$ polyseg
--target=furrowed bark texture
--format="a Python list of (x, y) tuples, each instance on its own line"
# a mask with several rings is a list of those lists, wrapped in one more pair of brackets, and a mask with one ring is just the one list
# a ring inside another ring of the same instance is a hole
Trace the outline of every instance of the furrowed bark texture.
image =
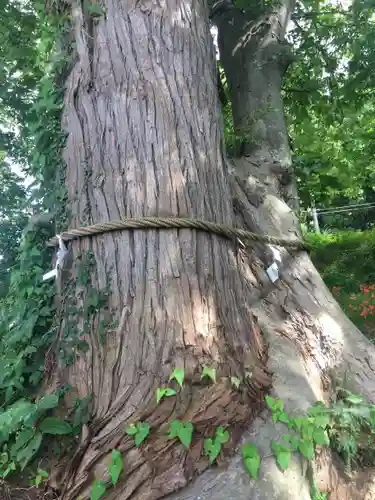
[[(73, 336), (88, 343), (87, 353), (73, 351), (73, 363), (67, 367), (61, 362), (50, 383), (51, 388), (69, 382), (80, 398), (93, 394), (93, 423), (84, 428), (81, 443), (74, 457), (56, 467), (55, 480), (62, 493), (61, 500), (87, 499), (95, 477), (107, 481), (110, 452), (115, 448), (123, 453), (125, 469), (116, 488), (109, 492), (108, 499), (152, 500), (160, 498), (186, 485), (188, 480), (208, 467), (208, 459), (203, 456), (203, 438), (213, 435), (217, 425), (227, 425), (232, 439), (223, 448), (229, 455), (246, 425), (256, 417), (272, 379), (266, 368), (266, 350), (251, 311), (257, 276), (250, 266), (246, 253), (234, 244), (218, 237), (192, 231), (139, 231), (116, 232), (79, 240), (73, 244), (74, 266), (61, 298), (63, 317), (59, 338), (59, 351), (64, 352)], [(75, 65), (68, 79), (65, 99), (64, 126), (68, 133), (65, 156), (71, 227), (134, 216), (171, 215), (196, 217), (232, 225), (234, 218), (226, 163), (223, 157), (221, 120), (216, 87), (217, 77), (205, 3), (197, 0), (140, 1), (105, 0), (103, 16), (91, 16), (78, 1), (72, 0), (71, 9), (77, 53)], [(175, 440), (167, 440), (168, 423), (175, 418), (193, 422), (196, 430), (191, 448), (188, 452)], [(174, 367), (184, 367), (186, 384), (177, 397), (166, 398), (157, 406), (155, 400), (155, 389), (165, 386)], [(134, 438), (124, 435), (125, 425), (145, 419), (151, 426), (151, 434), (141, 448), (134, 448)], [(93, 254), (94, 265), (84, 285), (78, 278), (78, 266), (86, 261), (90, 250)], [(214, 384), (200, 381), (203, 364), (216, 367), (218, 382)], [(245, 382), (238, 392), (229, 382), (230, 375), (242, 377)], [(105, 305), (90, 292), (101, 289)]]
[[(339, 381), (345, 372), (348, 389), (360, 393), (375, 403), (375, 348), (344, 315), (305, 253), (295, 257), (282, 250), (279, 255), (263, 252), (264, 268), (277, 258), (281, 272), (280, 281), (258, 291), (258, 301), (253, 303), (252, 310), (269, 344), (269, 369), (274, 373), (273, 394), (285, 401), (288, 412), (301, 415), (317, 400), (328, 400), (332, 383)], [(237, 11), (225, 11), (216, 21), (218, 25), (220, 54), (230, 86), (232, 97), (234, 124), (240, 134), (250, 135), (245, 145), (244, 157), (233, 160), (233, 195), (237, 216), (242, 225), (267, 234), (286, 236), (300, 233), (297, 220), (285, 201), (285, 188), (293, 193), (293, 179), (289, 186), (282, 183), (283, 175), (290, 170), (291, 162), (281, 104), (280, 85), (285, 68), (283, 35), (290, 8), (286, 3), (274, 17), (275, 23), (260, 23)], [(242, 441), (255, 443), (263, 456), (260, 480), (250, 481), (238, 455), (231, 460), (227, 468), (218, 470), (209, 469), (184, 491), (168, 496), (169, 500), (219, 500), (223, 499), (248, 500), (310, 500), (311, 469), (295, 456), (291, 467), (281, 474), (272, 455), (271, 441), (279, 441), (286, 432), (286, 427), (272, 422), (267, 413), (254, 422), (243, 436)], [(365, 472), (359, 483), (346, 481), (329, 455), (318, 461), (317, 482), (322, 490), (330, 492), (330, 499), (369, 500), (375, 498), (373, 470)], [(273, 54), (280, 54), (277, 58), (264, 57), (264, 47), (268, 48), (271, 40)], [(246, 116), (253, 117), (250, 128)]]

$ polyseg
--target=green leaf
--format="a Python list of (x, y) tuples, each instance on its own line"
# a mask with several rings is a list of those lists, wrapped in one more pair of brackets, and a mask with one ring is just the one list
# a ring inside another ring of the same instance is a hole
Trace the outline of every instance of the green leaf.
[(201, 377), (202, 380), (205, 376), (206, 377), (210, 378), (213, 383), (216, 383), (216, 369), (213, 367), (211, 367), (204, 365)]
[(305, 420), (302, 426), (302, 437), (305, 439), (311, 439), (313, 435), (315, 429), (314, 424), (305, 419)]
[(117, 450), (113, 449), (111, 455), (111, 461), (109, 469), (109, 473), (113, 485), (117, 485), (116, 484), (123, 469), (123, 459), (121, 453)]
[(206, 438), (204, 442), (204, 449), (205, 453), (209, 458), (210, 464), (212, 464), (219, 455), (221, 450), (221, 444), (218, 440), (209, 438)]
[(173, 396), (177, 394), (175, 390), (170, 388), (166, 388), (164, 394), (164, 396), (168, 397)]
[(72, 429), (71, 425), (67, 422), (54, 417), (46, 417), (40, 424), (39, 428), (42, 433), (56, 435), (64, 435), (72, 433)]
[(218, 427), (216, 430), (216, 434), (215, 439), (217, 439), (221, 444), (226, 443), (229, 439), (229, 435), (228, 431), (226, 431), (224, 427)]
[(253, 444), (244, 444), (241, 451), (242, 452), (242, 456), (244, 463), (246, 469), (252, 478), (254, 479), (258, 478), (260, 467), (261, 459), (257, 447)]
[(314, 430), (313, 437), (314, 442), (319, 445), (328, 445), (330, 444), (330, 440), (329, 439), (328, 434), (325, 430), (321, 428), (318, 428)]
[(97, 16), (101, 16), (104, 14), (104, 10), (103, 9), (100, 5), (96, 4), (87, 4), (87, 9), (90, 14)]
[(184, 375), (184, 370), (180, 368), (175, 368), (169, 379), (170, 381), (174, 379), (177, 381), (181, 388), (183, 387), (184, 378), (185, 374)]
[(40, 487), (38, 486), (42, 483), (43, 479), (47, 479), (49, 476), (47, 472), (41, 469), (37, 469), (37, 474), (34, 480), (34, 482), (35, 486)]
[(354, 394), (351, 394), (345, 397), (345, 399), (346, 401), (355, 405), (359, 405), (359, 404), (363, 403), (363, 398), (359, 396)]
[(106, 488), (105, 483), (101, 480), (95, 480), (92, 486), (90, 494), (90, 500), (99, 500), (103, 497), (106, 492)]
[(19, 450), (17, 454), (16, 460), (21, 466), (21, 470), (23, 470), (31, 459), (35, 456), (39, 449), (43, 438), (42, 434), (39, 431), (28, 443), (26, 447)]
[(290, 419), (290, 421), (289, 426), (297, 431), (299, 431), (300, 432), (306, 420), (305, 418), (297, 417)]
[(42, 397), (40, 400), (37, 404), (38, 409), (43, 410), (53, 409), (57, 407), (59, 399), (57, 395), (53, 394)]
[(289, 416), (286, 412), (282, 411), (279, 412), (277, 416), (278, 420), (279, 421), (286, 424), (289, 424), (290, 420)]
[(131, 435), (129, 436), (136, 435), (138, 431), (136, 424), (130, 424), (125, 430), (126, 434)]
[(150, 432), (150, 426), (148, 423), (144, 422), (139, 422), (137, 425), (137, 432), (135, 436), (135, 443), (136, 447), (139, 447), (144, 440), (146, 439)]
[(236, 388), (238, 389), (239, 388), (242, 381), (242, 379), (234, 376), (232, 376), (230, 380), (231, 380), (231, 384)]
[(11, 449), (13, 455), (20, 449), (26, 445), (33, 437), (35, 434), (35, 430), (33, 429), (25, 428), (21, 430), (21, 431), (17, 436), (16, 440)]
[(283, 438), (289, 444), (291, 451), (298, 451), (299, 441), (295, 436), (287, 434), (288, 435), (284, 435)]
[(280, 449), (276, 455), (276, 460), (279, 467), (282, 471), (286, 470), (288, 467), (290, 463), (291, 458), (291, 454), (290, 450), (284, 449)]
[(181, 423), (180, 421), (176, 419), (177, 420), (172, 421), (169, 428), (169, 432), (168, 437), (169, 439), (173, 439), (178, 437), (179, 430), (181, 425)]
[(303, 439), (299, 441), (299, 450), (304, 457), (311, 460), (314, 458), (315, 454), (314, 448), (313, 441), (309, 439)]
[(330, 418), (329, 415), (317, 415), (314, 419), (314, 423), (315, 427), (319, 427), (324, 429), (328, 426), (330, 422)]
[(175, 390), (170, 388), (157, 388), (156, 393), (156, 399), (157, 403), (159, 403), (163, 397), (169, 397), (177, 394)]
[(181, 426), (178, 433), (178, 437), (180, 441), (187, 449), (190, 447), (194, 428), (192, 423), (191, 422), (187, 422), (185, 423), (181, 423)]
[(272, 412), (279, 411), (283, 411), (284, 409), (284, 403), (282, 400), (275, 398), (273, 398), (269, 396), (265, 396), (265, 402)]
[(243, 457), (244, 464), (246, 469), (250, 475), (253, 479), (257, 479), (259, 475), (261, 459), (259, 454), (258, 454), (251, 457)]
[(192, 423), (188, 422), (184, 423), (177, 419), (172, 421), (169, 428), (169, 432), (168, 437), (169, 439), (178, 438), (183, 445), (187, 448), (189, 448), (191, 443), (194, 428)]
[(257, 449), (256, 445), (248, 443), (247, 443), (243, 445), (241, 450), (243, 458), (251, 458), (255, 456), (259, 455), (258, 449)]

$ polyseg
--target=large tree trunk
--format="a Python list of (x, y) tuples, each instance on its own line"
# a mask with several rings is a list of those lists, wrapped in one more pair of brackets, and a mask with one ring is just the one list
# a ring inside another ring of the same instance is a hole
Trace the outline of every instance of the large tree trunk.
[[(243, 428), (258, 413), (271, 379), (266, 367), (266, 350), (250, 310), (257, 280), (239, 246), (216, 236), (189, 230), (169, 231), (124, 231), (83, 239), (73, 244), (74, 264), (62, 298), (63, 321), (59, 338), (59, 352), (67, 356), (70, 341), (81, 336), (90, 347), (86, 354), (72, 352), (74, 363), (65, 367), (62, 360), (50, 386), (70, 383), (80, 398), (94, 394), (93, 419), (74, 458), (60, 474), (59, 484), (65, 484), (62, 499), (87, 498), (94, 476), (102, 477), (113, 447), (123, 451), (126, 468), (123, 479), (109, 498), (156, 499), (186, 485), (189, 479), (209, 466), (202, 454), (203, 438), (213, 434), (218, 425), (228, 426), (231, 436), (228, 453), (234, 448)], [(81, 2), (73, 1), (72, 13), (78, 57), (67, 83), (64, 121), (68, 136), (65, 155), (71, 227), (126, 217), (168, 215), (192, 217), (233, 225), (234, 219), (227, 166), (223, 155), (221, 118), (216, 86), (217, 82), (214, 54), (205, 2), (178, 0), (166, 2), (105, 1), (105, 14), (94, 20), (82, 10)], [(192, 421), (197, 431), (189, 454), (175, 441), (167, 440), (167, 424), (174, 418)], [(157, 407), (155, 400), (155, 390), (165, 385), (175, 366), (185, 369), (185, 386), (177, 398), (167, 398)], [(125, 435), (124, 426), (145, 419), (152, 427), (152, 434), (142, 449), (134, 449), (134, 439)], [(203, 365), (217, 367), (218, 383), (209, 385), (199, 382)], [(93, 252), (95, 263), (83, 285), (77, 269), (86, 262), (89, 250)], [(231, 375), (245, 379), (244, 390), (237, 391), (228, 381)], [(108, 296), (100, 308), (92, 290), (101, 291), (100, 300)], [(109, 326), (115, 319), (118, 327)]]
[[(71, 278), (63, 293), (59, 350), (66, 353), (69, 340), (81, 335), (90, 346), (86, 354), (74, 352), (73, 364), (65, 366), (61, 359), (49, 386), (71, 383), (80, 398), (93, 393), (93, 423), (85, 429), (75, 457), (62, 464), (56, 482), (63, 489), (62, 500), (87, 499), (94, 476), (105, 479), (111, 449), (122, 451), (126, 470), (108, 499), (154, 500), (185, 487), (195, 476), (202, 474), (190, 487), (171, 496), (176, 499), (308, 499), (310, 495), (304, 469), (297, 459), (285, 475), (279, 472), (272, 457), (264, 460), (261, 481), (251, 482), (235, 456), (224, 469), (208, 469), (208, 460), (202, 457), (202, 440), (220, 425), (227, 425), (232, 438), (225, 449), (229, 456), (246, 426), (250, 429), (244, 436), (257, 443), (266, 457), (271, 440), (279, 431), (266, 415), (257, 419), (272, 371), (274, 392), (286, 402), (290, 410), (301, 412), (323, 395), (330, 368), (350, 368), (354, 385), (375, 401), (375, 350), (343, 315), (306, 255), (281, 252), (282, 279), (272, 285), (264, 271), (274, 258), (273, 249), (260, 244), (246, 252), (221, 238), (192, 231), (144, 231), (108, 233), (74, 242)], [(230, 225), (239, 224), (257, 232), (298, 237), (297, 219), (283, 199), (295, 196), (280, 95), (282, 69), (276, 57), (264, 64), (266, 51), (258, 51), (259, 39), (250, 50), (237, 49), (245, 71), (239, 75), (234, 52), (248, 18), (218, 18), (221, 52), (231, 87), (236, 130), (244, 132), (248, 113), (263, 110), (266, 100), (273, 108), (253, 117), (251, 127), (252, 141), (245, 143), (244, 157), (236, 160), (231, 174), (223, 154), (221, 117), (218, 104), (216, 69), (204, 0), (135, 1), (105, 0), (105, 14), (94, 18), (75, 0), (71, 8), (78, 57), (67, 82), (64, 121), (68, 136), (65, 155), (72, 227), (131, 216), (166, 215), (197, 217)], [(166, 440), (167, 422), (175, 418), (192, 421), (197, 430), (189, 453), (176, 442)], [(155, 389), (165, 385), (175, 366), (185, 368), (185, 386), (177, 398), (167, 398), (156, 406)], [(143, 447), (134, 449), (133, 440), (124, 434), (124, 426), (142, 419), (150, 423), (153, 431)], [(199, 382), (203, 364), (217, 367), (218, 383), (210, 385)], [(92, 250), (95, 264), (83, 281), (77, 274)], [(243, 377), (245, 384), (240, 392), (227, 383), (230, 375)], [(104, 292), (95, 300), (91, 294), (94, 289)], [(282, 10), (284, 27), (289, 9)]]
[[(298, 222), (290, 206), (295, 206), (295, 184), (292, 172), (292, 163), (283, 111), (280, 87), (287, 66), (292, 60), (290, 48), (284, 42), (285, 30), (294, 3), (286, 0), (271, 15), (254, 17), (237, 9), (223, 9), (214, 19), (218, 27), (218, 38), (221, 58), (231, 93), (234, 125), (236, 132), (243, 137), (242, 157), (233, 160), (233, 191), (239, 221), (253, 231), (283, 237), (300, 234)], [(263, 265), (264, 269), (278, 258), (281, 278), (276, 284), (267, 286), (259, 292), (259, 300), (252, 306), (252, 310), (269, 345), (269, 368), (273, 373), (273, 395), (283, 400), (291, 414), (303, 414), (316, 400), (327, 401), (330, 394), (331, 383), (341, 380), (344, 373), (349, 389), (364, 394), (370, 401), (375, 402), (375, 348), (346, 317), (326, 287), (307, 254), (293, 256), (281, 249), (280, 255), (264, 252)], [(233, 458), (226, 469), (206, 471), (192, 486), (168, 498), (172, 500), (217, 500), (231, 498), (238, 500), (258, 499), (307, 500), (311, 498), (311, 469), (298, 456), (294, 457), (293, 465), (281, 474), (272, 455), (271, 442), (278, 441), (285, 432), (285, 426), (273, 424), (269, 413), (258, 418), (243, 436), (243, 442), (254, 442), (264, 455), (260, 481), (250, 481), (241, 464), (240, 455)], [(337, 462), (333, 463), (328, 452), (318, 466), (316, 481), (323, 491), (332, 491), (330, 499), (360, 500), (374, 498), (372, 470), (360, 477), (361, 487), (346, 481)]]

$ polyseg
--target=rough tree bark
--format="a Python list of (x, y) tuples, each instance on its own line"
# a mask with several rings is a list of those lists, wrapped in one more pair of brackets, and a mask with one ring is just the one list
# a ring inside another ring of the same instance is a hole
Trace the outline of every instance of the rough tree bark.
[[(255, 16), (223, 4), (214, 19), (217, 25), (220, 54), (229, 85), (232, 102), (234, 126), (237, 133), (244, 137), (242, 156), (233, 160), (232, 183), (238, 218), (242, 224), (258, 232), (286, 237), (300, 234), (298, 221), (290, 208), (296, 205), (291, 155), (283, 112), (281, 93), (281, 82), (288, 65), (293, 59), (290, 48), (285, 42), (285, 33), (294, 2), (286, 0), (271, 13)], [(291, 413), (302, 414), (317, 400), (327, 401), (332, 385), (345, 374), (349, 388), (363, 394), (371, 401), (375, 402), (375, 348), (355, 327), (343, 313), (306, 254), (294, 257), (281, 250), (281, 279), (276, 286), (269, 286), (259, 293), (259, 301), (252, 305), (252, 310), (269, 345), (269, 359), (268, 366), (273, 373), (273, 394), (283, 400)], [(169, 496), (169, 500), (248, 499), (307, 500), (311, 498), (310, 488), (311, 470), (295, 456), (293, 465), (283, 474), (276, 466), (270, 446), (272, 440), (278, 440), (286, 432), (283, 426), (275, 425), (268, 415), (257, 419), (243, 436), (243, 442), (254, 442), (263, 453), (261, 481), (249, 481), (238, 456), (234, 457), (226, 469), (207, 471), (191, 486), (180, 493)], [(331, 492), (330, 499), (375, 499), (374, 471), (361, 475), (361, 485), (345, 480), (339, 464), (327, 453), (318, 464), (317, 481), (322, 490)], [(275, 256), (264, 253), (263, 262), (265, 268), (271, 263)]]
[[(265, 415), (258, 417), (264, 394), (270, 387), (272, 373), (273, 392), (287, 402), (288, 409), (300, 412), (325, 395), (331, 368), (342, 371), (349, 366), (354, 387), (375, 401), (375, 353), (373, 347), (344, 316), (306, 255), (281, 251), (282, 279), (271, 285), (264, 270), (274, 260), (274, 250), (261, 244), (247, 250), (217, 237), (188, 230), (174, 231), (145, 231), (109, 233), (74, 242), (71, 279), (62, 294), (62, 320), (58, 347), (63, 350), (73, 323), (90, 348), (87, 353), (76, 353), (72, 366), (61, 362), (49, 382), (50, 388), (69, 382), (80, 398), (93, 393), (93, 423), (84, 429), (78, 451), (56, 467), (55, 479), (63, 500), (87, 499), (94, 477), (104, 478), (112, 448), (122, 451), (126, 468), (115, 490), (109, 490), (108, 499), (153, 500), (167, 496), (176, 499), (310, 499), (304, 466), (297, 459), (285, 474), (280, 473), (271, 457), (263, 461), (261, 481), (251, 482), (236, 455), (220, 468), (208, 469), (208, 460), (202, 457), (202, 440), (219, 425), (228, 425), (231, 437), (223, 455), (230, 455), (242, 434), (256, 443), (267, 457), (271, 439), (281, 431)], [(283, 6), (249, 39), (244, 32), (252, 21), (242, 13), (226, 12), (217, 18), (223, 62), (230, 83), (236, 130), (248, 135), (249, 115), (251, 139), (244, 146), (244, 156), (229, 166), (224, 157), (214, 52), (209, 30), (207, 6), (203, 0), (104, 0), (104, 15), (92, 17), (79, 0), (69, 3), (78, 55), (67, 83), (63, 124), (68, 133), (65, 156), (71, 227), (130, 216), (163, 215), (193, 216), (275, 235), (299, 235), (297, 220), (284, 200), (294, 192), (290, 158), (280, 97), (282, 40), (291, 6)], [(78, 263), (92, 250), (96, 267), (89, 271), (90, 289), (106, 290), (106, 306), (87, 309), (89, 285), (77, 285)], [(190, 452), (165, 437), (168, 422), (175, 417), (192, 421), (197, 429)], [(166, 398), (158, 407), (155, 403), (155, 388), (165, 385), (174, 367), (185, 367), (186, 384), (177, 398)], [(148, 420), (153, 430), (145, 445), (136, 450), (132, 439), (124, 435), (124, 426), (139, 420)], [(219, 383), (211, 385), (199, 382), (203, 364), (216, 366)], [(233, 389), (227, 379), (230, 375), (242, 376), (246, 382), (241, 392)], [(104, 343), (101, 330), (115, 318), (118, 327), (106, 329)], [(86, 317), (72, 313), (84, 309)], [(191, 486), (179, 491), (198, 475)]]

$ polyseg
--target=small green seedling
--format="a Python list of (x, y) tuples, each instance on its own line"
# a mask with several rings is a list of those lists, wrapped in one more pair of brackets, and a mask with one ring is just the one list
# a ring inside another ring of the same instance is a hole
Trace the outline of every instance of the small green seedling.
[(169, 381), (175, 379), (182, 389), (184, 380), (185, 373), (184, 375), (184, 370), (180, 368), (175, 368), (171, 375), (170, 376)]
[(210, 378), (213, 383), (216, 383), (216, 369), (213, 367), (211, 367), (204, 365), (201, 377), (201, 381), (204, 377), (206, 377)]
[(95, 480), (92, 486), (90, 494), (90, 500), (99, 500), (105, 495), (106, 491), (106, 487), (104, 481), (100, 480)]
[(37, 471), (37, 473), (35, 477), (31, 483), (37, 487), (38, 487), (42, 484), (41, 483), (47, 480), (49, 476), (48, 472), (38, 468)]
[(239, 388), (242, 381), (242, 379), (241, 377), (237, 377), (233, 376), (230, 378), (232, 386), (238, 389)]
[(248, 472), (253, 479), (257, 479), (259, 476), (260, 467), (261, 459), (257, 447), (253, 444), (245, 444), (242, 448), (241, 453), (242, 451), (242, 456), (245, 467)]
[(150, 426), (148, 423), (144, 422), (139, 422), (136, 424), (132, 424), (125, 429), (125, 431), (128, 435), (133, 436), (134, 436), (135, 440), (135, 444), (138, 448), (142, 442), (146, 439), (150, 432)]
[(157, 404), (165, 397), (169, 397), (173, 396), (177, 394), (175, 390), (170, 388), (157, 388), (156, 393), (156, 398)]
[(117, 485), (116, 484), (123, 469), (123, 459), (121, 453), (117, 450), (113, 449), (111, 455), (111, 462), (109, 468), (109, 473), (113, 485)]
[(222, 445), (229, 440), (229, 432), (223, 427), (218, 427), (215, 434), (214, 438), (208, 438), (204, 440), (204, 449), (205, 455), (209, 457), (210, 465), (214, 462), (219, 455), (221, 451)]
[(179, 420), (173, 420), (170, 425), (168, 437), (169, 439), (178, 438), (185, 448), (189, 448), (191, 444), (194, 427), (191, 422), (183, 422)]

